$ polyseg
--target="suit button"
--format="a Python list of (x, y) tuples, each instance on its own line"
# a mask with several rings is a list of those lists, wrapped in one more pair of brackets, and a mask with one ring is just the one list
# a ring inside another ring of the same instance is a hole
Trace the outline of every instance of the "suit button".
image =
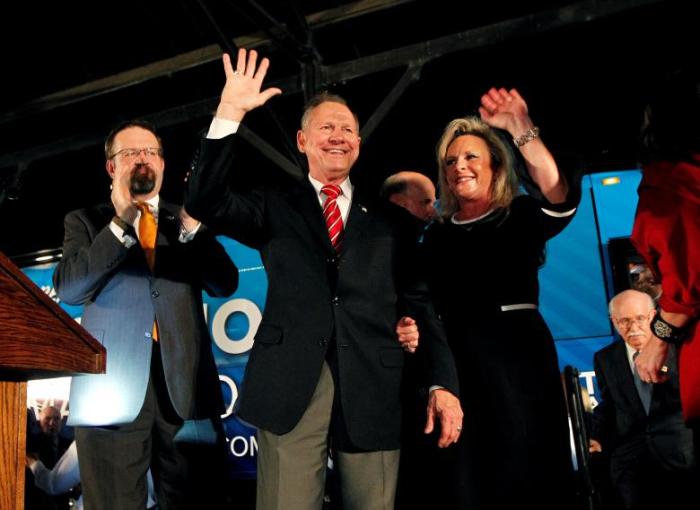
[(337, 258), (335, 257), (330, 257), (326, 259), (326, 262), (329, 264), (336, 264), (337, 262)]
[(333, 304), (337, 306), (338, 304), (339, 306), (339, 298), (338, 296), (334, 296), (331, 301), (332, 301)]
[(320, 339), (319, 340), (319, 346), (324, 347), (326, 347), (328, 343), (326, 339), (322, 338)]
[(159, 292), (157, 290), (153, 290), (155, 291), (152, 291), (151, 295), (154, 299), (155, 298), (159, 297)]

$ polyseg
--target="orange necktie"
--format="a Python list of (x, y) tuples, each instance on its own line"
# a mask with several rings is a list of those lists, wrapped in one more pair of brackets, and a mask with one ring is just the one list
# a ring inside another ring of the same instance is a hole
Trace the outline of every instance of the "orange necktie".
[(157, 224), (154, 216), (147, 203), (138, 203), (137, 206), (141, 212), (141, 216), (139, 222), (139, 240), (145, 254), (149, 268), (153, 271), (155, 260), (155, 251), (157, 232)]
[[(141, 212), (141, 216), (139, 220), (139, 240), (145, 255), (149, 268), (153, 272), (155, 261), (155, 252), (157, 233), (157, 225), (155, 217), (151, 211), (149, 205), (145, 203), (138, 203), (137, 206)], [(158, 341), (159, 336), (157, 322), (154, 321), (152, 333), (152, 337), (154, 341)]]

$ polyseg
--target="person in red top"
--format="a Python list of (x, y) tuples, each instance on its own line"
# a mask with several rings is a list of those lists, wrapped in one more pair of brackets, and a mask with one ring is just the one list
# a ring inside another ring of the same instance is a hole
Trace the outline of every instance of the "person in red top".
[(700, 83), (697, 69), (675, 73), (663, 82), (647, 107), (642, 134), (642, 145), (644, 153), (643, 177), (638, 190), (639, 200), (631, 241), (660, 281), (662, 288), (656, 315), (651, 325), (654, 336), (635, 361), (641, 379), (653, 383), (664, 382), (668, 377), (665, 363), (671, 343), (679, 345), (680, 389), (683, 413), (687, 423), (700, 433), (700, 328), (697, 320), (700, 313), (700, 123)]

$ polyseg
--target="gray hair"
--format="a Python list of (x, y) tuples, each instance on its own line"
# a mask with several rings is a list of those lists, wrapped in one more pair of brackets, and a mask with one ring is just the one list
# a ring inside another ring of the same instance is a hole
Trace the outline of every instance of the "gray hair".
[(308, 100), (304, 107), (303, 113), (301, 119), (301, 129), (305, 130), (308, 125), (311, 112), (317, 107), (324, 103), (329, 102), (337, 103), (346, 106), (351, 112), (355, 120), (358, 131), (360, 125), (358, 116), (350, 107), (345, 99), (341, 96), (325, 91), (323, 91), (316, 94)]

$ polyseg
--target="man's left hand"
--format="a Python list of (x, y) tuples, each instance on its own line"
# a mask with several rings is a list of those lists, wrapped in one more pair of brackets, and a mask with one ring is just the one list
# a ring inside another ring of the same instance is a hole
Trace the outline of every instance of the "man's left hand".
[(428, 403), (426, 428), (425, 426), (424, 433), (429, 434), (433, 431), (435, 418), (439, 418), (440, 421), (441, 433), (437, 443), (440, 448), (445, 448), (458, 441), (461, 433), (463, 420), (463, 412), (458, 398), (446, 389), (439, 388), (431, 391)]

